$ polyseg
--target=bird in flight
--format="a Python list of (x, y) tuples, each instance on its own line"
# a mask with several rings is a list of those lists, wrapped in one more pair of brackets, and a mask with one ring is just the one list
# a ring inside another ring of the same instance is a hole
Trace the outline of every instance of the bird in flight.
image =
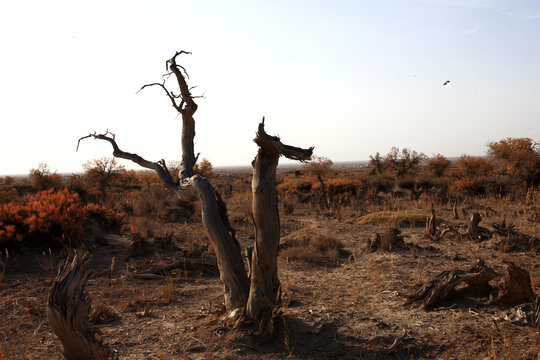
[(445, 86), (449, 84), (450, 82), (450, 80), (446, 80), (443, 84), (443, 86)]

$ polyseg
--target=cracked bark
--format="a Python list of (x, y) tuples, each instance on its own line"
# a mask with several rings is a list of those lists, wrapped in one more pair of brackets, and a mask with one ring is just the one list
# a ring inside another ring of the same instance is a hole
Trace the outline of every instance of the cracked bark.
[(257, 155), (253, 163), (252, 196), (252, 207), (256, 236), (251, 260), (250, 277), (251, 282), (249, 297), (247, 304), (246, 313), (249, 318), (259, 321), (263, 327), (271, 317), (273, 311), (279, 300), (280, 283), (277, 274), (277, 257), (280, 238), (280, 225), (276, 184), (276, 169), (280, 155), (290, 159), (303, 161), (311, 158), (313, 148), (304, 149), (282, 144), (279, 138), (268, 135), (264, 130), (264, 118), (259, 125), (255, 140), (259, 148)]
[[(179, 55), (188, 53), (181, 50), (166, 62), (168, 69), (175, 75), (180, 91), (180, 96), (173, 95), (163, 84), (156, 83), (144, 85), (141, 89), (157, 85), (165, 90), (175, 109), (182, 115), (182, 131), (181, 138), (182, 158), (178, 181), (174, 182), (163, 160), (155, 162), (149, 161), (134, 153), (122, 151), (116, 143), (115, 135), (107, 131), (103, 134), (90, 134), (79, 139), (78, 147), (83, 139), (92, 138), (109, 142), (113, 148), (113, 156), (133, 161), (142, 167), (155, 171), (165, 187), (176, 194), (178, 198), (184, 201), (194, 201), (199, 200), (201, 204), (202, 222), (216, 254), (218, 266), (220, 271), (220, 279), (223, 285), (225, 306), (230, 311), (245, 306), (248, 296), (249, 282), (238, 243), (234, 237), (234, 233), (224, 221), (223, 207), (218, 206), (218, 198), (210, 182), (204, 177), (194, 174), (193, 169), (197, 158), (194, 151), (195, 123), (193, 116), (198, 107), (184, 77), (185, 69), (177, 64), (176, 60)], [(176, 101), (180, 97), (180, 104)]]
[(89, 323), (88, 318), (91, 306), (91, 301), (84, 292), (84, 288), (88, 279), (92, 272), (89, 262), (91, 258), (87, 255), (79, 256), (75, 253), (72, 259), (68, 258), (61, 264), (58, 274), (53, 283), (49, 295), (46, 310), (48, 320), (51, 327), (61, 341), (63, 348), (62, 352), (66, 360), (106, 360), (115, 358), (115, 354), (108, 345), (102, 343), (96, 336), (99, 332)]

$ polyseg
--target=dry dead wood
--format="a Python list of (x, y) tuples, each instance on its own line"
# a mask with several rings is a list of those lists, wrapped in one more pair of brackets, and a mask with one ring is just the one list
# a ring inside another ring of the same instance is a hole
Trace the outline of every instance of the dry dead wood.
[(387, 231), (381, 234), (377, 234), (373, 240), (368, 240), (368, 242), (366, 250), (371, 252), (379, 250), (386, 251), (396, 250), (401, 249), (407, 249), (407, 246), (404, 241), (404, 237), (401, 235), (401, 231), (397, 228), (389, 228)]
[(516, 230), (514, 224), (511, 224), (507, 225), (506, 223), (506, 219), (504, 216), (502, 220), (500, 223), (492, 223), (491, 226), (494, 230), (492, 232), (501, 236), (511, 236), (516, 234)]
[(436, 217), (435, 212), (434, 205), (432, 202), (430, 212), (430, 217), (427, 218), (426, 225), (426, 236), (431, 238), (435, 238), (437, 234), (436, 221)]
[(250, 290), (246, 308), (246, 314), (248, 318), (256, 320), (265, 325), (270, 318), (279, 299), (280, 289), (280, 284), (277, 274), (277, 257), (280, 239), (280, 221), (279, 216), (276, 177), (276, 170), (280, 156), (284, 156), (289, 159), (303, 161), (311, 159), (313, 148), (304, 149), (283, 144), (279, 137), (271, 136), (266, 133), (264, 127), (264, 116), (253, 141), (260, 147), (253, 163), (252, 195), (252, 210), (255, 229), (255, 239), (250, 266)]
[(90, 257), (86, 254), (82, 256), (75, 254), (72, 259), (68, 257), (61, 265), (58, 274), (53, 283), (49, 295), (46, 311), (48, 320), (52, 329), (59, 338), (63, 347), (63, 354), (67, 360), (100, 360), (115, 359), (115, 354), (109, 347), (96, 337), (99, 331), (91, 325), (88, 320), (91, 302), (84, 291), (85, 285), (92, 271), (89, 265)]
[(81, 140), (89, 138), (106, 141), (111, 144), (114, 156), (132, 161), (145, 168), (155, 171), (163, 185), (174, 193), (180, 200), (190, 202), (199, 200), (201, 204), (202, 222), (216, 254), (220, 277), (223, 286), (225, 307), (229, 310), (245, 306), (248, 298), (249, 288), (249, 282), (241, 254), (240, 247), (228, 222), (224, 220), (226, 216), (222, 202), (207, 179), (194, 173), (193, 169), (197, 159), (194, 149), (195, 123), (193, 116), (198, 107), (186, 81), (184, 68), (176, 62), (179, 55), (190, 53), (181, 50), (166, 62), (168, 69), (175, 77), (180, 91), (180, 95), (175, 95), (166, 88), (164, 84), (156, 83), (144, 85), (141, 89), (157, 86), (163, 89), (175, 109), (182, 116), (182, 126), (181, 141), (182, 157), (178, 181), (174, 181), (172, 176), (168, 169), (164, 160), (154, 162), (145, 159), (139, 155), (121, 150), (116, 142), (115, 135), (107, 131), (102, 134), (93, 133), (80, 138), (77, 147), (80, 145)]
[[(452, 299), (461, 294), (468, 294), (475, 293), (476, 295), (481, 294), (488, 296), (492, 288), (488, 282), (501, 275), (494, 271), (480, 259), (474, 266), (464, 271), (457, 268), (449, 271), (443, 271), (434, 278), (426, 283), (416, 292), (408, 296), (408, 303), (419, 303), (427, 308), (432, 307), (446, 300)], [(462, 284), (466, 284), (463, 288), (456, 290), (457, 286)]]
[(505, 307), (514, 306), (533, 301), (534, 294), (532, 290), (530, 276), (528, 272), (520, 268), (513, 263), (507, 264), (507, 275), (498, 282), (494, 287), (488, 283), (493, 279), (503, 276), (494, 271), (480, 259), (476, 264), (470, 268), (464, 271), (456, 268), (450, 271), (444, 271), (440, 273), (421, 287), (418, 291), (408, 296), (408, 303), (419, 303), (426, 307), (432, 307), (444, 301), (463, 296), (480, 297), (489, 297), (494, 299), (490, 303)]
[(514, 306), (533, 301), (534, 294), (531, 285), (530, 274), (513, 263), (509, 263), (507, 266), (507, 275), (502, 279), (498, 285), (498, 294), (493, 302), (498, 305), (505, 306)]
[(439, 240), (443, 238), (448, 234), (453, 234), (458, 236), (463, 239), (467, 238), (472, 240), (483, 241), (492, 237), (492, 233), (490, 230), (478, 225), (482, 219), (482, 218), (478, 212), (473, 212), (467, 224), (467, 230), (463, 233), (458, 230), (452, 225), (445, 225), (438, 227), (435, 226), (435, 211), (432, 209), (430, 218), (429, 216), (426, 223), (426, 236), (434, 240)]

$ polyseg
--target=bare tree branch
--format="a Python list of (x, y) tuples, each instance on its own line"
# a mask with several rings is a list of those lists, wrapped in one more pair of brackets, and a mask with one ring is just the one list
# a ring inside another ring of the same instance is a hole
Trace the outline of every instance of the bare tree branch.
[[(107, 132), (103, 134), (95, 134), (97, 133), (90, 134), (79, 139), (77, 149), (78, 149), (81, 140), (92, 137), (92, 138), (107, 141), (112, 145), (113, 149), (113, 156), (124, 159), (133, 161), (134, 162), (142, 167), (155, 171), (158, 175), (160, 179), (167, 188), (173, 191), (177, 192), (178, 190), (177, 186), (173, 181), (172, 177), (167, 169), (162, 166), (159, 162), (153, 162), (149, 161), (134, 153), (125, 152), (120, 149), (116, 143), (114, 134)], [(112, 137), (107, 135), (112, 135)]]
[(174, 56), (166, 63), (170, 71), (175, 74), (177, 79), (183, 101), (186, 103), (185, 110), (189, 112), (192, 116), (196, 111), (198, 106), (194, 101), (187, 84), (183, 74), (179, 69), (183, 69), (187, 76), (184, 68), (176, 63), (176, 59), (179, 55), (184, 54), (192, 54), (183, 50), (179, 52), (176, 52)]
[(171, 101), (173, 106), (177, 111), (181, 113), (182, 112), (182, 108), (176, 104), (175, 98), (177, 98), (175, 95), (168, 91), (168, 90), (164, 85), (164, 83), (152, 83), (150, 84), (146, 84), (141, 87), (137, 93), (144, 89), (144, 88), (154, 86), (160, 86), (165, 92)]

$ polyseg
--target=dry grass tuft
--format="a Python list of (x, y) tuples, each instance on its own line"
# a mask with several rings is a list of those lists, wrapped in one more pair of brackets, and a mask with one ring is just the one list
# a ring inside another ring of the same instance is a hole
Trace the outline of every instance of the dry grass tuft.
[(371, 224), (388, 224), (392, 226), (398, 227), (405, 226), (425, 226), (427, 214), (421, 213), (416, 211), (404, 210), (400, 210), (396, 211), (381, 211), (368, 214), (363, 216), (356, 222), (360, 225)]

